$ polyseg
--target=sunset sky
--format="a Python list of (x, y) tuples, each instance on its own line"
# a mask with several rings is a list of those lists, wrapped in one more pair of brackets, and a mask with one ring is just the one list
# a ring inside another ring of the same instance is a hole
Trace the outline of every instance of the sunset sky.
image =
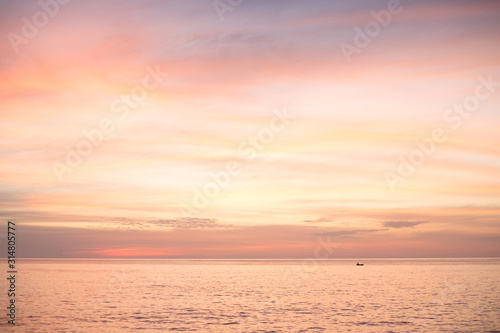
[(229, 0), (183, 1), (39, 1), (0, 1), (0, 214), (6, 230), (7, 219), (17, 222), (18, 254), (27, 257), (268, 258), (312, 258), (319, 243), (327, 241), (333, 250), (328, 257), (459, 257), (500, 256), (500, 1), (299, 1)]

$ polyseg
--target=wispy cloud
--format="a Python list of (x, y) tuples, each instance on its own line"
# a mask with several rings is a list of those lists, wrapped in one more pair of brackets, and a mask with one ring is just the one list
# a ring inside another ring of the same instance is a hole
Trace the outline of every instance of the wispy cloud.
[(352, 230), (344, 230), (334, 231), (318, 234), (315, 235), (322, 236), (326, 236), (342, 238), (352, 238), (351, 234), (352, 235), (357, 234), (371, 233), (383, 231), (387, 231), (389, 229), (356, 229)]
[(187, 217), (185, 218), (176, 219), (168, 220), (163, 220), (163, 219), (148, 221), (146, 222), (152, 225), (164, 227), (170, 227), (176, 229), (204, 229), (223, 228), (227, 228), (232, 226), (226, 225), (219, 222), (215, 219), (203, 218), (195, 218)]
[(426, 223), (430, 222), (428, 221), (385, 221), (382, 223), (384, 227), (393, 228), (405, 228), (417, 226)]
[(322, 217), (317, 219), (311, 220), (305, 220), (302, 222), (311, 223), (317, 223), (328, 222), (332, 222), (333, 220), (333, 218), (327, 217)]
[(232, 225), (220, 223), (217, 219), (211, 218), (201, 218), (187, 217), (172, 219), (159, 219), (137, 218), (116, 217), (114, 218), (99, 217), (100, 223), (96, 223), (94, 228), (103, 228), (109, 230), (143, 230), (147, 229), (162, 230), (205, 230), (212, 229), (229, 228), (233, 227)]

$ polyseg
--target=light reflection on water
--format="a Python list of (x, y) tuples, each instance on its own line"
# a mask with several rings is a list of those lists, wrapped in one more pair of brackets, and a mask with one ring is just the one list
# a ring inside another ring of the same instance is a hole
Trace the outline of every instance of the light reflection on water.
[[(50, 260), (20, 260), (18, 264), (18, 323), (15, 332), (125, 332), (140, 329), (145, 332), (164, 331), (237, 332), (480, 332), (500, 330), (500, 259), (392, 259), (384, 260), (366, 259), (364, 267), (355, 267), (356, 260), (317, 260), (308, 264), (301, 260), (77, 260), (56, 259)], [(0, 330), (9, 329), (2, 320)]]

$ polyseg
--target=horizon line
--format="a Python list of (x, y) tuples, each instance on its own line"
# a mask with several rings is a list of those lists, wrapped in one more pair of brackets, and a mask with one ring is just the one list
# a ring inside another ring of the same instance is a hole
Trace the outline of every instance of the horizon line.
[[(26, 259), (31, 260), (35, 259), (46, 260), (52, 259), (63, 260), (74, 259), (87, 260), (91, 259), (92, 260), (308, 260), (321, 261), (344, 260), (359, 260), (394, 259), (500, 259), (500, 256), (490, 256), (486, 257), (359, 257), (325, 258), (312, 258), (308, 257), (304, 258), (162, 258), (140, 257), (49, 257), (19, 258), (18, 256), (15, 260), (24, 260)], [(6, 257), (0, 259), (8, 259)]]

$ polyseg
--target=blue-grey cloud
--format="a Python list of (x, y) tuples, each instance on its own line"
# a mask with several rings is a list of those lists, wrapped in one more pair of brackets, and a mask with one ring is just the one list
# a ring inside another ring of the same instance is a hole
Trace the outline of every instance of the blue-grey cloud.
[(171, 219), (161, 219), (149, 221), (145, 222), (154, 226), (170, 227), (176, 229), (202, 229), (221, 228), (230, 227), (230, 225), (220, 223), (220, 222), (215, 219), (209, 218), (199, 218), (185, 217), (187, 218)]
[(383, 224), (384, 227), (393, 228), (403, 228), (412, 227), (430, 222), (428, 221), (384, 221)]
[(163, 228), (179, 230), (178, 229), (184, 230), (189, 229), (203, 229), (226, 228), (232, 227), (232, 225), (219, 222), (217, 219), (211, 218), (199, 218), (189, 217), (173, 219), (137, 219), (122, 217), (106, 218), (101, 216), (101, 218), (105, 223), (107, 229), (135, 229), (139, 230), (155, 228), (153, 229)]
[(330, 232), (327, 232), (319, 234), (315, 234), (315, 235), (320, 236), (341, 237), (339, 238), (351, 238), (351, 234), (352, 235), (359, 233), (368, 233), (382, 231), (386, 231), (389, 229), (355, 229), (351, 230), (342, 230)]

